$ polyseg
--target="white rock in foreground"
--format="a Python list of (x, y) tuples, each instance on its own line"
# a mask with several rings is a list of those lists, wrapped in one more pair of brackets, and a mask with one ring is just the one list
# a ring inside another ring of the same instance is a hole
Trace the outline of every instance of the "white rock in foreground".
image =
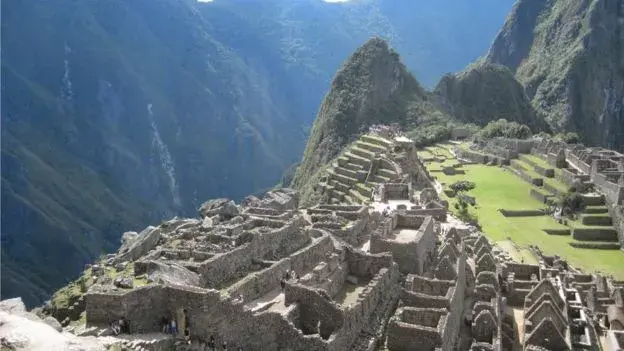
[(0, 311), (0, 337), (18, 350), (47, 351), (76, 351), (80, 350), (91, 351), (103, 351), (107, 348), (95, 338), (78, 337), (68, 333), (61, 333), (42, 321), (33, 320), (21, 315), (10, 314), (4, 311)]

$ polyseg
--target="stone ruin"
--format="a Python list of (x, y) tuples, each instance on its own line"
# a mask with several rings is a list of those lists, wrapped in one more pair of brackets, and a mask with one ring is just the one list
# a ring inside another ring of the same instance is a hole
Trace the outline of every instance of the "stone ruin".
[[(494, 138), (479, 143), (475, 143), (468, 148), (456, 148), (457, 156), (477, 163), (506, 165), (507, 168), (532, 185), (531, 195), (542, 202), (552, 205), (554, 197), (563, 195), (568, 191), (562, 188), (573, 189), (581, 193), (585, 204), (590, 207), (579, 216), (583, 225), (568, 231), (575, 240), (569, 245), (582, 248), (619, 249), (624, 248), (624, 155), (618, 152), (602, 148), (586, 147), (580, 144), (570, 145), (563, 142), (545, 138), (536, 138), (525, 140), (502, 138)], [(561, 183), (561, 186), (554, 186), (547, 179), (552, 178)], [(535, 162), (527, 156), (536, 156), (545, 162)], [(569, 233), (557, 232), (560, 236)]]
[[(622, 310), (624, 303), (624, 283), (572, 270), (561, 258), (542, 256), (538, 265), (515, 262), (474, 228), (447, 224), (447, 207), (435, 189), (433, 180), (407, 144), (389, 148), (388, 155), (393, 155), (395, 180), (379, 182), (385, 203), (369, 205), (354, 203), (324, 203), (301, 209), (297, 192), (289, 188), (275, 189), (262, 196), (248, 196), (240, 205), (226, 198), (204, 202), (196, 219), (175, 218), (137, 233), (124, 233), (121, 249), (90, 267), (94, 280), (70, 319), (78, 319), (82, 308), (87, 325), (73, 332), (104, 338), (110, 322), (126, 316), (142, 350), (205, 350), (207, 341), (214, 335), (217, 344), (227, 341), (229, 347), (251, 350), (436, 350), (597, 350), (600, 333), (606, 331), (606, 343), (616, 349), (624, 344)], [(507, 155), (538, 149), (557, 160), (562, 150), (540, 144), (500, 139), (490, 145), (510, 150)], [(161, 332), (161, 317), (175, 317), (181, 330), (191, 329), (192, 345), (181, 344)], [(158, 335), (158, 342), (147, 342), (148, 335)]]

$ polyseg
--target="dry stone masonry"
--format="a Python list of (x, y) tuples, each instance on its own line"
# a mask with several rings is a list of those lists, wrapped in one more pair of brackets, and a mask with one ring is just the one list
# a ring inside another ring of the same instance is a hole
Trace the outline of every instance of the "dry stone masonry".
[[(440, 197), (433, 180), (410, 142), (393, 134), (375, 133), (364, 136), (339, 158), (318, 188), (327, 200), (310, 208), (300, 208), (297, 191), (285, 188), (273, 190), (260, 197), (249, 196), (239, 204), (224, 198), (204, 202), (196, 219), (175, 218), (137, 233), (124, 233), (121, 250), (88, 267), (91, 283), (71, 313), (63, 316), (63, 326), (85, 342), (87, 338), (128, 350), (207, 350), (212, 336), (217, 346), (227, 341), (228, 349), (257, 350), (383, 350), (399, 351), (496, 350), (599, 350), (600, 343), (618, 351), (624, 344), (624, 283), (574, 270), (558, 257), (542, 256), (538, 265), (515, 262), (474, 227), (462, 225), (447, 214), (447, 205)], [(536, 164), (536, 172), (545, 178), (559, 177), (572, 185), (598, 188), (601, 196), (590, 214), (608, 214), (617, 228), (617, 214), (612, 214), (622, 203), (622, 158), (615, 154), (542, 140), (524, 141), (498, 139), (468, 150), (457, 150), (463, 159), (509, 165), (524, 155), (539, 155), (553, 167)], [(162, 331), (162, 317), (176, 319), (180, 331), (189, 330), (191, 344)], [(128, 321), (133, 338), (108, 336), (110, 323), (123, 317)], [(588, 216), (587, 223), (605, 226), (608, 222)], [(604, 238), (608, 234), (595, 232), (574, 234)], [(608, 206), (607, 212), (599, 212), (599, 206)]]

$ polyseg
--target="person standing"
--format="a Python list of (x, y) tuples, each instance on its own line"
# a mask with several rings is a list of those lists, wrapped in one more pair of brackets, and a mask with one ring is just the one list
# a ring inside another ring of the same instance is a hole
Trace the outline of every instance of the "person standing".
[(177, 324), (175, 318), (172, 318), (171, 321), (171, 334), (175, 336), (174, 337), (177, 335), (178, 331)]
[(167, 317), (163, 316), (161, 319), (161, 329), (163, 333), (167, 333), (169, 328), (169, 319), (168, 321)]
[(209, 351), (216, 351), (215, 347), (215, 340), (214, 336), (211, 335), (208, 343), (208, 347)]

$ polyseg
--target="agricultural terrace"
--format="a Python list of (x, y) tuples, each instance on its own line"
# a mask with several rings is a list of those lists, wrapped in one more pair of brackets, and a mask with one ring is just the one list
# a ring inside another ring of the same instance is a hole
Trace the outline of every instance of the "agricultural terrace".
[[(469, 207), (469, 212), (476, 216), (485, 234), (513, 255), (529, 263), (531, 256), (526, 249), (529, 245), (538, 246), (544, 254), (551, 255), (557, 254), (567, 260), (570, 264), (587, 272), (597, 271), (612, 275), (619, 279), (624, 279), (624, 254), (619, 250), (609, 250), (577, 248), (568, 244), (577, 241), (570, 235), (549, 235), (545, 230), (553, 232), (565, 232), (576, 226), (582, 226), (577, 222), (570, 222), (568, 226), (560, 224), (549, 216), (504, 217), (498, 209), (515, 210), (541, 210), (547, 206), (529, 194), (533, 186), (519, 177), (511, 170), (503, 167), (482, 165), (465, 165), (461, 167), (465, 174), (447, 175), (441, 172), (443, 168), (458, 163), (451, 153), (452, 145), (442, 144), (420, 150), (419, 155), (431, 173), (444, 187), (460, 180), (475, 182), (476, 188), (468, 193), (476, 198), (476, 207)], [(562, 191), (567, 191), (566, 187), (554, 178), (546, 178), (545, 182)], [(534, 155), (521, 155), (537, 163), (548, 167), (544, 160)], [(449, 203), (450, 211), (456, 211), (454, 204), (458, 199), (441, 194)], [(522, 160), (513, 160), (530, 172), (531, 168)]]

